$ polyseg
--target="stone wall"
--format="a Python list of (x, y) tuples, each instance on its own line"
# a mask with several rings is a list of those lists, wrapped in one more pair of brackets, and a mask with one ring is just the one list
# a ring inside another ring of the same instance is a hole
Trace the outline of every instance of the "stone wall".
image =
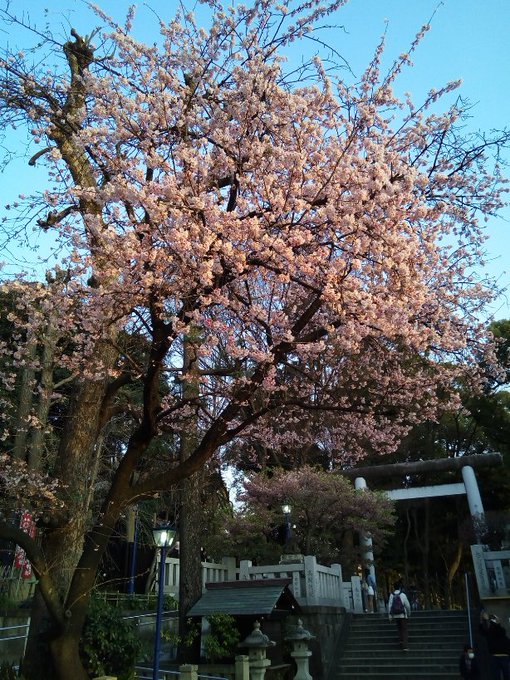
[(272, 664), (289, 663), (295, 664), (290, 656), (290, 646), (284, 640), (288, 627), (297, 625), (298, 620), (303, 621), (303, 627), (317, 638), (309, 642), (309, 648), (312, 653), (309, 664), (310, 672), (314, 680), (327, 680), (333, 667), (339, 647), (347, 631), (351, 615), (347, 613), (344, 608), (338, 607), (315, 606), (313, 607), (303, 607), (303, 614), (287, 616), (283, 621), (264, 621), (262, 625), (263, 632), (277, 643), (276, 648), (269, 648), (267, 655), (271, 660)]

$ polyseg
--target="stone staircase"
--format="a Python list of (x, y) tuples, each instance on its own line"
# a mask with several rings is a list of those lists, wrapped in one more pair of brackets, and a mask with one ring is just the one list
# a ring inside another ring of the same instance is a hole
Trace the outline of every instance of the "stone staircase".
[(386, 614), (355, 614), (351, 622), (348, 636), (337, 658), (336, 668), (330, 675), (330, 680), (455, 680), (459, 678), (458, 663), (464, 644), (469, 641), (467, 613), (463, 611), (414, 611), (409, 623), (409, 651), (402, 651), (399, 646), (396, 624), (389, 621)]

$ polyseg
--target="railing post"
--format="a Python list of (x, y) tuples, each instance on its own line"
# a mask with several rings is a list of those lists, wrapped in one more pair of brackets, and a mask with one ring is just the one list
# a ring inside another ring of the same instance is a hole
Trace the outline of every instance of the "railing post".
[(222, 564), (226, 567), (227, 575), (227, 580), (232, 581), (236, 580), (236, 557), (222, 557)]
[(235, 680), (249, 680), (249, 655), (237, 655), (235, 658)]
[(241, 560), (240, 563), (240, 570), (239, 579), (242, 580), (250, 580), (250, 569), (252, 566), (252, 561), (250, 560)]
[(487, 597), (491, 594), (490, 583), (485, 560), (483, 546), (479, 544), (471, 545), (471, 550), (478, 590), (481, 598)]
[(342, 585), (343, 581), (342, 568), (340, 564), (336, 563), (331, 565), (331, 571), (336, 577), (334, 596), (335, 599), (338, 599), (340, 606), (344, 606), (343, 594), (343, 590)]
[(316, 557), (308, 555), (304, 557), (305, 585), (305, 596), (307, 605), (312, 605), (316, 604), (319, 596), (319, 586)]
[(303, 569), (303, 565), (298, 565), (300, 569), (293, 570), (292, 573), (292, 585), (291, 583), (292, 592), (295, 598), (299, 598), (302, 597), (301, 576)]
[(352, 576), (351, 579), (352, 588), (353, 606), (354, 612), (359, 613), (363, 613), (363, 602), (361, 584), (361, 580), (359, 576)]
[(184, 664), (179, 667), (180, 680), (197, 680), (198, 676), (198, 666), (190, 664)]

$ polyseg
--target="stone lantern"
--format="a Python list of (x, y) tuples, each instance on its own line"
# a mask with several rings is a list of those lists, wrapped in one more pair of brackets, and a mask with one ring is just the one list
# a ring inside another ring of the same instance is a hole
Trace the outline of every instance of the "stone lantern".
[(263, 634), (260, 628), (260, 623), (256, 620), (253, 630), (246, 638), (243, 642), (239, 643), (239, 647), (248, 649), (250, 672), (250, 680), (264, 680), (265, 670), (271, 664), (270, 660), (266, 658), (266, 649), (277, 644), (270, 640), (267, 635)]
[(309, 658), (312, 654), (308, 647), (308, 642), (316, 638), (308, 630), (304, 629), (302, 621), (298, 619), (298, 623), (293, 632), (288, 634), (284, 640), (291, 642), (293, 647), (291, 655), (296, 661), (297, 671), (294, 680), (313, 680), (309, 672)]

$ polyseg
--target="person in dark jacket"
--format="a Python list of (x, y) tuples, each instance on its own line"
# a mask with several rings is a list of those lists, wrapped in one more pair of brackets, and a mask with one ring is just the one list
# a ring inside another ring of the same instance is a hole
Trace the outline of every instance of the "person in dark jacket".
[(498, 616), (482, 611), (479, 629), (481, 634), (485, 638), (490, 658), (490, 664), (491, 680), (510, 680), (510, 640), (507, 638), (505, 628), (500, 624)]
[(459, 670), (462, 680), (480, 680), (481, 676), (480, 671), (480, 667), (474, 653), (472, 646), (465, 644), (463, 652), (459, 660)]

